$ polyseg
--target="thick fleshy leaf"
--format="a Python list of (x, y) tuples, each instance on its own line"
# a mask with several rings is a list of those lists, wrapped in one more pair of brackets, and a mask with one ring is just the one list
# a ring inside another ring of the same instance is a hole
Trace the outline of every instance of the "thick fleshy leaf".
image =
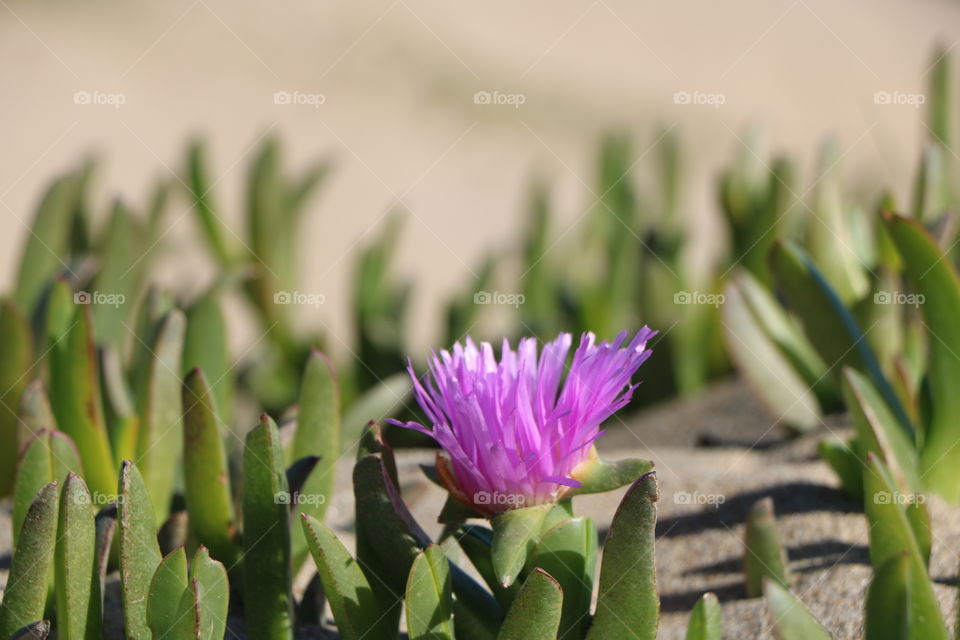
[(106, 344), (100, 348), (100, 368), (105, 415), (111, 447), (115, 459), (132, 459), (136, 457), (137, 440), (139, 433), (139, 417), (137, 416), (118, 347), (113, 344)]
[(544, 570), (558, 581), (563, 591), (563, 613), (557, 638), (561, 640), (575, 640), (583, 637), (589, 625), (598, 543), (597, 529), (592, 519), (584, 517), (565, 520), (546, 530), (532, 552), (529, 565)]
[(868, 453), (866, 468), (864, 472), (864, 507), (869, 525), (870, 549), (870, 558), (874, 568), (878, 569), (891, 559), (906, 551), (919, 565), (925, 566), (919, 544), (907, 515), (905, 505), (912, 500), (921, 500), (922, 496), (902, 493), (886, 467), (874, 453)]
[(641, 477), (629, 488), (615, 514), (604, 545), (596, 611), (593, 622), (586, 636), (587, 640), (619, 640), (626, 637), (647, 640), (655, 639), (658, 622), (659, 608), (654, 561), (654, 538), (658, 492), (655, 473), (651, 472)]
[(2, 298), (0, 302), (0, 496), (6, 496), (12, 491), (14, 481), (16, 456), (19, 450), (18, 421), (17, 411), (20, 405), (22, 395), (30, 379), (30, 373), (34, 366), (32, 333), (27, 318), (10, 299)]
[[(292, 457), (288, 462), (308, 456), (318, 456), (318, 461), (299, 493), (302, 498), (297, 507), (298, 512), (305, 513), (322, 520), (332, 496), (336, 465), (340, 452), (340, 413), (339, 388), (334, 371), (328, 359), (319, 352), (312, 351), (304, 372), (299, 398), (297, 424), (292, 444)], [(302, 527), (295, 527), (293, 531), (293, 567), (300, 568), (308, 552)]]
[(31, 225), (31, 232), (28, 237), (20, 260), (15, 297), (19, 306), (28, 314), (32, 313), (49, 281), (59, 272), (67, 269), (70, 262), (70, 238), (72, 222), (82, 193), (83, 177), (75, 173), (58, 178), (45, 193)]
[(553, 505), (548, 503), (523, 508), (513, 509), (498, 515), (492, 519), (493, 536), (491, 549), (493, 565), (498, 581), (505, 587), (509, 587), (520, 574), (541, 532), (544, 518)]
[(229, 566), (233, 566), (238, 557), (237, 528), (231, 493), (229, 470), (222, 437), (216, 402), (203, 373), (198, 369), (193, 369), (187, 376), (183, 384), (184, 430), (184, 466), (185, 496), (190, 525), (200, 543), (209, 547), (215, 557)]
[(653, 469), (653, 462), (637, 459), (629, 459), (613, 461), (607, 461), (600, 458), (594, 447), (588, 460), (578, 466), (573, 475), (581, 485), (566, 493), (565, 497), (611, 491), (633, 483), (641, 476)]
[(802, 603), (788, 590), (773, 580), (765, 580), (764, 585), (764, 594), (773, 624), (778, 636), (782, 640), (831, 640), (830, 636)]
[(163, 558), (156, 570), (150, 584), (147, 599), (147, 622), (155, 638), (162, 638), (176, 628), (181, 617), (189, 614), (189, 610), (180, 609), (184, 593), (188, 588), (188, 574), (186, 554), (182, 546), (177, 548)]
[[(207, 175), (204, 146), (198, 139), (190, 144), (187, 160), (187, 182), (195, 204), (194, 209), (212, 252), (221, 264), (225, 266), (231, 264), (233, 257), (233, 251), (227, 241), (227, 231), (217, 214), (210, 191), (212, 186)], [(200, 364), (191, 364), (191, 368)]]
[(896, 394), (884, 375), (876, 356), (853, 316), (807, 254), (794, 244), (778, 242), (772, 247), (769, 257), (770, 266), (779, 288), (785, 297), (791, 310), (799, 317), (807, 335), (838, 381), (843, 367), (848, 366), (867, 374), (889, 405), (904, 429), (912, 437), (910, 422)]
[(232, 364), (229, 353), (228, 342), (229, 333), (219, 300), (214, 294), (209, 294), (196, 301), (187, 311), (187, 325), (184, 341), (182, 363), (183, 371), (187, 373), (198, 367), (207, 376), (215, 398), (218, 413), (224, 424), (231, 424), (234, 389), (234, 376), (230, 374)]
[(786, 551), (779, 542), (774, 515), (773, 499), (767, 497), (756, 502), (748, 515), (745, 536), (745, 545), (743, 566), (747, 598), (762, 597), (764, 579), (774, 580), (785, 587), (789, 587), (790, 575)]
[(100, 268), (90, 288), (97, 296), (97, 300), (90, 300), (93, 315), (96, 339), (99, 344), (106, 343), (123, 344), (127, 336), (125, 325), (131, 315), (141, 278), (148, 264), (145, 259), (146, 241), (142, 223), (135, 218), (125, 205), (118, 201), (114, 205), (110, 220), (104, 234), (103, 245), (100, 249)]
[(921, 482), (918, 469), (918, 459), (914, 442), (909, 439), (876, 389), (864, 375), (848, 367), (844, 372), (844, 391), (847, 406), (857, 429), (857, 440), (863, 452), (872, 452), (879, 456), (889, 468), (901, 489), (908, 493), (921, 490)]
[(91, 491), (105, 495), (113, 494), (117, 485), (116, 470), (105, 424), (101, 400), (98, 364), (91, 323), (90, 306), (78, 305), (75, 310), (72, 322), (65, 334), (52, 344), (50, 353), (51, 359), (50, 365), (51, 383), (50, 396), (58, 427), (74, 441), (81, 455), (86, 480)]
[(51, 564), (53, 560), (57, 529), (57, 501), (58, 483), (52, 482), (42, 488), (36, 495), (24, 521), (18, 544), (14, 550), (0, 611), (0, 637), (8, 637), (24, 626), (43, 619), (48, 590)]
[(364, 637), (373, 640), (389, 638), (393, 635), (385, 620), (381, 621), (381, 615), (376, 598), (360, 566), (328, 527), (313, 517), (305, 514), (301, 517), (303, 529), (316, 565), (340, 635), (345, 640), (359, 640)]
[(454, 640), (453, 617), (453, 594), (448, 561), (441, 547), (434, 545), (430, 545), (416, 557), (412, 566), (406, 589), (405, 608), (408, 636), (410, 640)]
[(724, 292), (725, 299), (721, 314), (727, 347), (740, 373), (772, 414), (793, 428), (802, 431), (808, 431), (820, 424), (821, 407), (815, 395), (802, 375), (782, 352), (751, 310), (742, 291), (743, 282), (747, 276), (744, 271), (730, 280)]
[(922, 296), (921, 312), (929, 335), (929, 363), (927, 378), (931, 400), (931, 416), (923, 431), (923, 447), (920, 453), (921, 475), (927, 488), (939, 494), (952, 503), (960, 502), (960, 484), (957, 480), (957, 470), (960, 466), (960, 449), (956, 426), (960, 418), (960, 398), (954, 382), (960, 378), (960, 325), (955, 321), (960, 315), (960, 282), (949, 258), (945, 258), (932, 239), (921, 226), (914, 221), (892, 216), (886, 219), (886, 227), (904, 261), (904, 268), (918, 296)]
[(37, 492), (43, 487), (54, 480), (62, 487), (68, 473), (80, 473), (82, 469), (77, 449), (69, 437), (60, 432), (43, 429), (38, 432), (21, 454), (17, 467), (17, 476), (15, 486), (12, 512), (13, 526), (13, 540), (16, 545), (23, 521)]
[(722, 612), (716, 595), (712, 593), (706, 593), (696, 604), (692, 610), (687, 629), (686, 640), (722, 640)]
[(18, 423), (19, 427), (17, 451), (22, 452), (37, 433), (43, 430), (56, 430), (56, 422), (43, 380), (35, 379), (26, 386), (21, 396)]
[(911, 554), (904, 552), (893, 556), (876, 570), (867, 593), (865, 621), (865, 637), (875, 640), (946, 640), (950, 637), (929, 578), (924, 567), (919, 565)]
[(230, 587), (226, 569), (222, 563), (211, 558), (206, 547), (201, 545), (197, 550), (192, 560), (188, 577), (199, 585), (198, 598), (200, 624), (199, 629), (199, 640), (220, 640), (224, 637), (228, 612)]
[(930, 514), (925, 501), (917, 499), (909, 501), (905, 509), (907, 519), (916, 540), (924, 566), (929, 566), (933, 540), (931, 521)]
[(97, 558), (95, 517), (90, 505), (91, 497), (85, 483), (77, 474), (69, 473), (64, 484), (60, 498), (57, 540), (55, 552), (55, 590), (57, 607), (58, 637), (74, 639), (96, 640), (102, 636), (101, 592)]
[(293, 600), (291, 592), (290, 519), (287, 501), (280, 497), (289, 494), (277, 426), (271, 418), (264, 414), (260, 420), (260, 424), (247, 435), (243, 455), (243, 463), (244, 601), (258, 604), (246, 611), (247, 630), (251, 637), (277, 640), (293, 638)]
[(827, 463), (840, 479), (841, 487), (847, 494), (855, 498), (860, 498), (863, 494), (863, 464), (855, 449), (853, 440), (849, 442), (833, 437), (829, 437), (820, 442), (818, 446), (818, 453), (822, 460)]
[(137, 467), (132, 462), (124, 460), (121, 467), (118, 508), (119, 518), (119, 537), (121, 600), (123, 607), (125, 636), (132, 640), (150, 640), (152, 636), (147, 621), (147, 598), (152, 578), (162, 559), (156, 536), (157, 527), (151, 498)]
[(455, 538), (460, 547), (466, 554), (484, 581), (491, 590), (497, 601), (503, 608), (508, 608), (521, 585), (516, 582), (506, 589), (497, 578), (493, 565), (491, 554), (492, 530), (482, 525), (465, 524)]
[(564, 594), (560, 584), (552, 576), (538, 568), (532, 571), (524, 582), (505, 618), (497, 640), (556, 640), (562, 613), (562, 602)]
[(116, 504), (110, 504), (99, 510), (95, 517), (96, 559), (96, 575), (99, 585), (99, 591), (101, 603), (101, 611), (103, 611), (103, 601), (106, 590), (106, 577), (110, 562), (110, 558), (117, 527), (118, 513)]
[(182, 403), (181, 361), (185, 328), (185, 317), (181, 311), (173, 309), (159, 322), (153, 340), (148, 343), (150, 355), (138, 383), (136, 404), (139, 418), (138, 463), (153, 500), (157, 522), (165, 520), (168, 514), (177, 470), (180, 464), (183, 451)]

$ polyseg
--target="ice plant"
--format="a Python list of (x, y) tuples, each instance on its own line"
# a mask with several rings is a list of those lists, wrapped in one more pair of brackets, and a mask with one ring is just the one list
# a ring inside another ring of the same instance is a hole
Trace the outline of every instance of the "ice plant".
[(646, 342), (657, 333), (644, 326), (631, 340), (625, 330), (612, 341), (597, 341), (593, 333), (584, 333), (568, 367), (567, 361), (572, 342), (571, 334), (562, 333), (539, 352), (536, 338), (521, 338), (516, 352), (505, 338), (498, 362), (491, 345), (485, 341), (478, 346), (469, 338), (431, 357), (428, 376), (422, 383), (410, 367), (417, 399), (432, 425), (428, 427), (416, 422), (392, 422), (430, 435), (443, 449), (447, 456), (438, 456), (437, 474), (455, 499), (483, 514), (495, 514), (514, 508), (556, 501), (574, 488), (581, 487), (577, 469), (592, 456), (592, 443), (603, 434), (600, 425), (629, 402), (636, 385), (631, 383), (632, 376), (651, 353)]

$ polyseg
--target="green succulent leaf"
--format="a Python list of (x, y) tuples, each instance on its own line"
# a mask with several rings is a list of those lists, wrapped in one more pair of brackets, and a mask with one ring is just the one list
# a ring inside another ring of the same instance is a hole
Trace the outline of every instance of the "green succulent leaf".
[(11, 299), (2, 298), (0, 302), (0, 381), (0, 496), (6, 496), (11, 492), (14, 482), (17, 452), (19, 451), (18, 421), (17, 410), (21, 401), (21, 397), (30, 379), (30, 373), (34, 366), (32, 333), (27, 318)]
[(934, 241), (917, 222), (891, 215), (886, 220), (886, 228), (903, 258), (905, 271), (918, 295), (922, 297), (921, 312), (930, 337), (928, 379), (932, 413), (924, 429), (920, 461), (921, 474), (928, 489), (939, 494), (951, 503), (960, 502), (960, 484), (956, 480), (956, 471), (960, 464), (960, 449), (955, 427), (960, 417), (960, 397), (953, 382), (960, 379), (960, 328), (955, 320), (960, 316), (960, 283), (949, 259), (944, 257)]
[(559, 582), (542, 569), (537, 568), (532, 571), (524, 582), (506, 616), (500, 630), (497, 640), (556, 640), (562, 614), (563, 591)]
[(202, 297), (187, 310), (187, 322), (183, 348), (182, 369), (185, 374), (197, 368), (203, 371), (208, 377), (219, 415), (222, 419), (223, 424), (231, 424), (234, 392), (234, 377), (231, 373), (232, 363), (229, 353), (228, 342), (229, 332), (218, 297), (212, 293)]
[(869, 525), (870, 549), (871, 562), (875, 569), (879, 569), (891, 559), (905, 552), (909, 553), (914, 561), (925, 567), (922, 553), (905, 507), (906, 502), (923, 499), (923, 497), (902, 493), (887, 468), (875, 454), (868, 452), (866, 468), (864, 472), (864, 507)]
[(597, 555), (598, 535), (595, 523), (591, 518), (579, 517), (562, 521), (544, 532), (531, 555), (530, 566), (542, 569), (557, 580), (563, 590), (562, 616), (558, 636), (559, 640), (575, 640), (583, 637), (590, 623), (590, 614)]
[(26, 625), (43, 619), (49, 585), (50, 569), (53, 560), (57, 529), (57, 502), (58, 482), (51, 482), (43, 487), (36, 495), (24, 520), (19, 541), (14, 551), (0, 610), (0, 637), (8, 637)]
[(154, 503), (156, 521), (164, 521), (168, 514), (176, 476), (183, 453), (182, 407), (181, 403), (182, 385), (180, 374), (186, 321), (182, 312), (175, 309), (165, 315), (156, 328), (155, 334), (149, 343), (149, 355), (138, 384), (136, 400), (140, 431), (138, 442), (138, 462)]
[(138, 469), (132, 462), (124, 460), (121, 467), (118, 504), (121, 599), (123, 607), (125, 636), (131, 640), (150, 640), (152, 636), (147, 621), (147, 597), (154, 574), (162, 559), (156, 535), (157, 528), (154, 509), (148, 490)]
[(290, 550), (290, 519), (287, 501), (281, 498), (289, 492), (284, 468), (282, 451), (277, 427), (272, 419), (264, 414), (259, 425), (247, 435), (243, 456), (243, 524), (245, 553), (244, 558), (244, 601), (258, 605), (247, 610), (247, 626), (250, 636), (270, 640), (281, 640), (293, 638), (293, 599), (290, 590), (292, 580)]
[(71, 440), (64, 433), (41, 429), (29, 443), (21, 455), (17, 468), (17, 477), (15, 485), (12, 512), (14, 545), (17, 542), (22, 524), (37, 492), (43, 487), (55, 479), (62, 487), (68, 473), (81, 473), (79, 453)]
[(830, 636), (802, 603), (787, 589), (774, 580), (765, 580), (764, 585), (764, 594), (772, 621), (778, 636), (781, 640), (832, 640)]
[(491, 554), (492, 532), (489, 528), (479, 525), (464, 524), (460, 534), (456, 536), (456, 541), (465, 553), (493, 594), (499, 604), (505, 608), (509, 607), (521, 585), (516, 582), (506, 589), (497, 578), (493, 565)]
[(586, 636), (586, 640), (619, 640), (626, 637), (652, 640), (656, 635), (659, 612), (659, 598), (657, 594), (654, 560), (654, 539), (658, 493), (655, 473), (651, 472), (641, 477), (628, 489), (615, 514), (604, 545), (596, 611), (593, 622)]
[(867, 374), (884, 398), (908, 435), (913, 438), (912, 425), (898, 397), (882, 372), (879, 362), (857, 322), (837, 293), (804, 251), (792, 243), (776, 242), (769, 253), (770, 268), (791, 309), (798, 315), (807, 335), (830, 369), (835, 372), (838, 380), (843, 367), (848, 366)]
[(614, 461), (607, 461), (600, 458), (594, 448), (591, 452), (590, 457), (575, 470), (575, 479), (582, 484), (567, 493), (565, 497), (606, 492), (614, 490), (631, 484), (643, 475), (653, 469), (653, 462), (637, 459), (629, 459)]
[(227, 457), (221, 435), (216, 401), (203, 373), (197, 368), (187, 375), (183, 385), (184, 429), (184, 464), (185, 496), (190, 525), (200, 543), (208, 546), (216, 558), (231, 566), (237, 561), (239, 549), (237, 542), (237, 527), (230, 487), (230, 480)]
[(208, 549), (201, 545), (197, 550), (192, 560), (188, 577), (197, 584), (193, 587), (197, 595), (197, 604), (199, 619), (199, 640), (221, 640), (225, 635), (229, 603), (230, 587), (226, 569), (222, 563), (211, 558)]
[(84, 183), (81, 175), (74, 173), (58, 178), (45, 193), (31, 225), (31, 232), (27, 240), (20, 262), (15, 294), (16, 303), (28, 314), (32, 313), (50, 280), (58, 273), (64, 270), (69, 271), (70, 236), (74, 215), (78, 208)]
[(406, 402), (412, 390), (412, 385), (409, 375), (405, 372), (400, 372), (387, 377), (355, 399), (345, 410), (342, 421), (343, 433), (341, 440), (341, 447), (348, 448), (361, 437), (361, 432), (369, 422), (373, 421), (378, 423), (386, 418), (397, 415), (397, 409)]
[(804, 373), (784, 352), (767, 325), (771, 324), (770, 315), (785, 328), (789, 326), (784, 317), (778, 317), (783, 311), (774, 305), (764, 306), (767, 318), (758, 315), (758, 311), (751, 308), (746, 292), (751, 286), (759, 288), (745, 270), (735, 274), (728, 283), (724, 292), (725, 299), (721, 314), (727, 348), (739, 371), (770, 412), (795, 429), (807, 432), (821, 423), (821, 407), (816, 395), (811, 393), (810, 382)]
[(835, 437), (829, 437), (820, 442), (818, 446), (818, 455), (830, 466), (840, 479), (841, 487), (847, 494), (855, 498), (861, 498), (863, 494), (863, 464), (859, 455), (855, 449), (853, 441), (847, 442)]
[(779, 542), (774, 515), (773, 499), (767, 497), (756, 502), (748, 514), (745, 537), (744, 572), (747, 598), (761, 597), (763, 593), (763, 580), (768, 579), (773, 580), (788, 588), (790, 581), (790, 574), (786, 551)]
[(155, 638), (164, 638), (179, 626), (183, 617), (190, 615), (190, 607), (183, 608), (184, 594), (188, 589), (188, 574), (186, 554), (184, 549), (181, 545), (164, 557), (155, 572), (150, 584), (147, 599), (147, 622)]
[(722, 640), (722, 612), (716, 595), (712, 593), (706, 593), (697, 602), (692, 611), (687, 629), (686, 640)]
[(89, 305), (77, 305), (71, 323), (64, 334), (54, 339), (50, 350), (51, 400), (58, 427), (72, 439), (78, 448), (83, 464), (85, 477), (92, 492), (106, 495), (113, 494), (117, 483), (116, 471), (106, 429), (101, 401), (97, 356), (93, 336), (91, 313)]
[(547, 503), (528, 507), (512, 509), (498, 515), (491, 520), (493, 535), (491, 550), (494, 569), (497, 579), (503, 587), (508, 587), (516, 580), (526, 563), (529, 554), (533, 549), (541, 532), (544, 518), (553, 506)]
[(360, 566), (328, 527), (312, 516), (305, 514), (301, 517), (303, 529), (316, 565), (340, 635), (345, 640), (359, 640), (364, 637), (372, 640), (385, 639), (393, 637), (387, 620), (382, 620), (377, 600)]
[(412, 566), (406, 589), (405, 608), (408, 636), (410, 640), (454, 640), (452, 586), (448, 561), (441, 547), (431, 544), (415, 558)]
[(147, 267), (144, 227), (121, 202), (117, 201), (114, 205), (100, 252), (100, 268), (90, 290), (110, 297), (105, 299), (110, 303), (92, 305), (96, 341), (100, 344), (108, 342), (121, 345), (127, 334), (125, 328), (141, 279), (141, 275)]
[(924, 567), (918, 564), (912, 554), (904, 552), (892, 556), (876, 571), (867, 593), (865, 621), (865, 636), (871, 640), (946, 640), (950, 638), (928, 576)]
[(102, 637), (101, 591), (97, 559), (95, 515), (91, 507), (91, 496), (81, 477), (71, 472), (67, 477), (61, 492), (54, 568), (57, 609), (58, 637), (74, 639), (96, 640)]
[[(195, 205), (194, 209), (209, 245), (214, 255), (222, 265), (226, 266), (232, 262), (233, 252), (226, 239), (227, 231), (217, 214), (210, 192), (212, 188), (207, 173), (205, 157), (205, 151), (203, 143), (198, 140), (191, 143), (189, 147), (187, 161), (187, 184)], [(187, 365), (191, 367), (200, 365), (200, 363)]]
[(915, 492), (921, 489), (916, 449), (913, 441), (909, 439), (876, 389), (863, 374), (849, 368), (844, 370), (844, 392), (846, 403), (857, 430), (857, 441), (864, 452), (873, 452), (888, 466), (898, 484), (904, 492)]
[[(299, 493), (311, 497), (298, 505), (298, 510), (322, 521), (328, 504), (331, 500), (336, 467), (340, 452), (340, 408), (338, 383), (331, 362), (317, 350), (310, 353), (304, 373), (298, 406), (297, 427), (293, 439), (291, 461), (308, 456), (316, 456), (320, 459)], [(307, 556), (306, 540), (299, 526), (293, 530), (293, 567), (299, 568)]]
[(19, 430), (17, 450), (22, 453), (31, 440), (42, 430), (50, 431), (56, 429), (56, 422), (43, 380), (35, 379), (26, 386), (21, 397), (19, 409)]

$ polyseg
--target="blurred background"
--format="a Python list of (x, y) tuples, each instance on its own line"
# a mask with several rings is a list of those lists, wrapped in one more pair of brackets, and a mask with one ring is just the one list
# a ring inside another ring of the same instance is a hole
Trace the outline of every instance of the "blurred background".
[[(849, 180), (873, 171), (901, 194), (909, 184), (924, 131), (915, 104), (875, 104), (875, 91), (922, 93), (935, 43), (951, 49), (960, 37), (960, 5), (954, 2), (881, 1), (838, 3), (821, 0), (747, 1), (732, 5), (700, 2), (494, 2), (468, 8), (430, 1), (404, 0), (359, 3), (262, 3), (178, 0), (167, 2), (4, 2), (0, 8), (0, 54), (5, 89), (0, 96), (0, 116), (5, 121), (0, 190), (0, 277), (9, 288), (32, 211), (52, 176), (93, 153), (103, 161), (92, 185), (94, 201), (106, 203), (117, 194), (137, 204), (145, 202), (153, 180), (165, 173), (182, 175), (187, 141), (198, 134), (208, 142), (211, 175), (226, 223), (241, 225), (242, 185), (250, 155), (264, 135), (278, 136), (294, 169), (328, 156), (334, 171), (310, 206), (301, 237), (301, 289), (324, 295), (324, 305), (300, 309), (310, 324), (321, 323), (336, 337), (329, 347), (342, 353), (354, 338), (347, 303), (351, 252), (368, 240), (388, 211), (399, 206), (408, 212), (396, 256), (396, 269), (415, 280), (409, 322), (413, 349), (423, 351), (443, 328), (438, 305), (473, 277), (489, 247), (517, 244), (519, 219), (531, 177), (545, 179), (553, 197), (558, 233), (577, 234), (595, 185), (595, 151), (600, 134), (613, 128), (630, 134), (635, 155), (652, 154), (663, 127), (675, 130), (683, 146), (686, 184), (680, 209), (693, 237), (688, 251), (709, 258), (721, 230), (714, 178), (751, 121), (765, 125), (771, 149), (789, 149), (809, 173), (815, 148), (826, 133), (836, 134)], [(196, 272), (207, 274), (188, 198), (176, 198), (164, 223), (164, 241), (175, 258), (165, 261), (161, 277), (202, 287)], [(478, 105), (473, 95), (485, 91), (506, 103)], [(690, 93), (690, 103), (674, 100), (678, 91)]]

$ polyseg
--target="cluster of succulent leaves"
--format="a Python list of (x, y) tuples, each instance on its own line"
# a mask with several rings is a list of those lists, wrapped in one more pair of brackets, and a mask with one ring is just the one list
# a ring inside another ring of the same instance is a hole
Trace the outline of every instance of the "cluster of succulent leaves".
[[(960, 308), (960, 285), (956, 270), (957, 164), (951, 161), (957, 148), (950, 56), (941, 54), (931, 70), (930, 109), (926, 124), (932, 136), (918, 170), (913, 207), (903, 216), (890, 196), (883, 196), (874, 206), (858, 208), (842, 190), (837, 173), (838, 155), (833, 145), (826, 145), (821, 161), (822, 167), (809, 205), (794, 197), (791, 207), (807, 209), (815, 215), (803, 216), (807, 228), (797, 231), (771, 226), (772, 232), (754, 241), (761, 254), (736, 270), (725, 285), (722, 314), (729, 352), (743, 375), (781, 420), (801, 432), (822, 426), (824, 414), (847, 408), (856, 427), (856, 435), (848, 441), (832, 438), (821, 444), (822, 457), (836, 470), (849, 493), (863, 495), (863, 477), (868, 452), (877, 456), (890, 468), (904, 493), (932, 491), (952, 503), (960, 502), (960, 450), (957, 429), (960, 412), (955, 386), (960, 379), (960, 337), (956, 322)], [(788, 196), (767, 185), (779, 181), (775, 162), (768, 178), (743, 181), (745, 194), (766, 189), (767, 199), (785, 201)]]

